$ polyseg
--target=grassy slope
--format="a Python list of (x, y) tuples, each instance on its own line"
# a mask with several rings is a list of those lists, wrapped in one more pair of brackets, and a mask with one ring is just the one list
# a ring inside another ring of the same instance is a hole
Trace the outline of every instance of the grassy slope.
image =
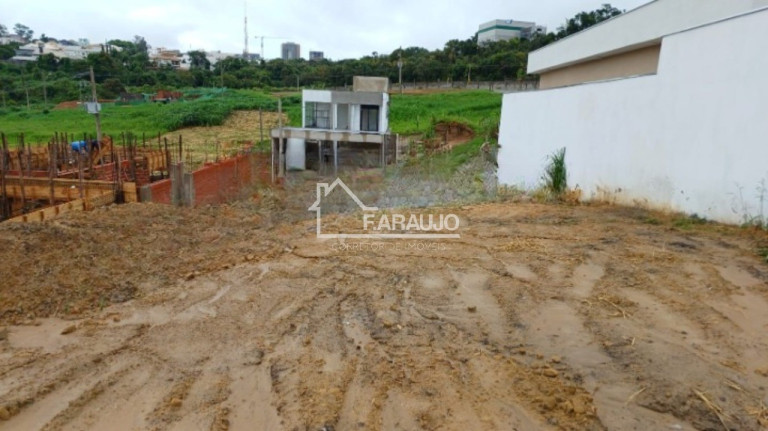
[[(104, 133), (116, 136), (123, 132), (144, 133), (149, 136), (172, 131), (186, 126), (219, 125), (232, 111), (262, 108), (273, 111), (277, 109), (275, 97), (259, 91), (235, 90), (192, 101), (185, 101), (169, 104), (149, 104), (118, 106), (111, 104), (103, 104), (102, 119), (102, 129)], [(52, 110), (46, 114), (41, 110), (11, 112), (0, 116), (0, 131), (9, 136), (9, 142), (13, 144), (20, 133), (24, 133), (26, 141), (36, 143), (47, 142), (55, 132), (66, 132), (80, 137), (84, 132), (95, 136), (95, 123), (93, 117), (80, 109), (66, 109), (64, 110)], [(298, 103), (295, 98), (285, 99), (284, 104), (289, 105)]]
[(429, 133), (435, 123), (443, 121), (456, 121), (468, 124), (477, 132), (498, 123), (501, 111), (501, 94), (485, 91), (461, 91), (459, 92), (435, 93), (412, 95), (393, 95), (391, 99), (390, 114), (390, 127), (394, 133), (406, 134), (423, 133)]
[[(487, 131), (497, 126), (501, 110), (501, 94), (485, 91), (462, 91), (411, 95), (392, 95), (390, 109), (390, 128), (396, 134), (431, 134), (435, 123), (442, 121), (457, 121), (470, 125), (478, 135), (473, 141), (455, 148), (450, 152), (437, 155), (429, 158), (430, 166), (439, 172), (450, 173), (476, 155), (485, 138)], [(104, 133), (117, 136), (122, 132), (144, 133), (150, 136), (175, 130), (185, 126), (206, 125), (218, 125), (234, 110), (259, 109), (276, 110), (276, 98), (260, 91), (238, 90), (215, 95), (205, 99), (169, 104), (149, 104), (126, 106), (104, 105), (102, 116), (102, 128)], [(39, 110), (30, 112), (22, 111), (0, 115), (0, 131), (9, 136), (9, 143), (15, 144), (17, 135), (23, 132), (27, 142), (47, 142), (55, 132), (95, 134), (93, 117), (78, 109), (65, 110), (54, 110), (46, 114)], [(297, 126), (301, 125), (301, 107), (298, 101), (300, 96), (283, 97), (284, 111), (289, 118), (288, 125)]]
[(483, 143), (492, 130), (497, 127), (500, 120), (502, 95), (486, 91), (462, 91), (460, 92), (436, 93), (417, 95), (394, 95), (391, 102), (390, 125), (394, 132), (404, 134), (421, 134), (430, 135), (436, 123), (444, 121), (455, 121), (467, 124), (474, 129), (477, 135), (473, 140), (465, 144), (454, 147), (451, 151), (415, 160), (413, 168), (420, 170), (427, 170), (433, 174), (452, 175), (457, 169), (477, 156)]

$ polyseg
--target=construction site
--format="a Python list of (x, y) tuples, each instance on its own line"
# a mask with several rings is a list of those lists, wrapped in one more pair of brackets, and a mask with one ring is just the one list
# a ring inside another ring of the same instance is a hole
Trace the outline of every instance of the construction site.
[[(471, 430), (759, 430), (768, 428), (768, 234), (762, 228), (721, 225), (695, 216), (582, 200), (576, 188), (555, 199), (540, 191), (528, 192), (496, 184), (498, 126), (489, 120), (499, 99), (474, 94), (401, 96), (391, 108), (402, 124), (430, 116), (397, 112), (452, 97), (471, 107), (476, 97), (492, 101), (478, 116), (429, 122), (427, 133), (406, 133), (389, 142), (389, 130), (338, 130), (340, 117), (358, 108), (331, 101), (325, 106), (294, 105), (304, 121), (323, 110), (329, 112), (327, 130), (313, 130), (314, 122), (286, 129), (283, 112), (236, 111), (220, 126), (187, 127), (151, 137), (130, 132), (93, 137), (55, 133), (48, 142), (27, 142), (23, 136), (2, 136), (0, 258), (0, 430)], [(360, 218), (364, 211), (406, 213), (421, 218), (450, 214), (458, 223), (449, 239), (367, 237)], [(329, 193), (342, 180), (347, 193)]]
[(23, 135), (17, 137), (18, 144), (14, 150), (3, 133), (0, 157), (0, 220), (25, 222), (46, 220), (70, 211), (84, 211), (115, 203), (152, 202), (192, 206), (201, 204), (220, 203), (237, 196), (242, 189), (256, 181), (269, 181), (268, 155), (257, 154), (248, 143), (227, 155), (217, 156), (211, 161), (202, 163), (193, 160), (180, 135), (175, 143), (159, 136), (150, 140), (130, 134), (122, 134), (120, 144), (116, 145), (111, 136), (106, 136), (100, 141), (86, 137), (76, 141), (71, 141), (71, 135), (57, 134), (46, 144), (26, 145)]

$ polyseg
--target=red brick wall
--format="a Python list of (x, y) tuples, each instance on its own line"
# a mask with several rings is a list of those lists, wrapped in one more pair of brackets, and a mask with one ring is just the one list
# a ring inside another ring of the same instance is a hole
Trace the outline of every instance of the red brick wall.
[[(242, 155), (215, 163), (211, 163), (191, 173), (194, 186), (194, 205), (220, 204), (239, 197), (249, 187), (257, 183), (269, 184), (271, 180), (271, 173), (270, 169), (271, 155), (267, 154), (256, 153), (249, 155)], [(167, 179), (148, 184), (151, 191), (152, 202), (171, 204), (172, 186), (172, 179)], [(137, 166), (137, 182), (140, 174)]]
[(218, 204), (237, 197), (244, 188), (252, 184), (251, 162), (247, 155), (243, 155), (208, 165), (193, 172), (195, 205)]
[[(121, 177), (124, 182), (135, 182), (138, 188), (149, 183), (150, 179), (147, 164), (147, 160), (142, 158), (137, 158), (136, 163), (136, 179), (132, 178), (131, 163), (127, 160), (123, 160), (121, 163)], [(93, 179), (108, 181), (114, 181), (116, 177), (115, 166), (115, 162), (93, 167)]]
[(171, 196), (171, 192), (172, 186), (171, 179), (165, 179), (163, 180), (157, 181), (150, 184), (148, 186), (151, 190), (152, 202), (156, 203), (167, 204), (172, 204)]

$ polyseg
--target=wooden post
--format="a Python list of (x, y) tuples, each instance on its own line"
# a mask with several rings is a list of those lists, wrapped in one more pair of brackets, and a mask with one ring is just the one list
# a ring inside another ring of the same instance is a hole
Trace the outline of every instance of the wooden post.
[(55, 158), (56, 147), (55, 143), (49, 143), (48, 147), (49, 157), (49, 185), (50, 189), (49, 204), (53, 206), (55, 203), (55, 192), (54, 181), (56, 169), (56, 156)]
[(29, 177), (33, 176), (32, 175), (32, 161), (31, 144), (26, 144), (26, 147), (25, 144), (24, 139), (24, 135), (22, 132), (21, 136), (22, 142), (22, 150), (26, 151), (27, 165), (27, 172)]
[(76, 154), (78, 165), (78, 169), (79, 191), (79, 196), (81, 200), (85, 197), (84, 188), (84, 178), (82, 156), (82, 152), (77, 152)]
[(136, 182), (136, 171), (137, 167), (136, 164), (136, 147), (138, 143), (136, 136), (132, 145), (130, 145), (129, 150), (131, 177), (133, 182)]
[(26, 213), (26, 201), (25, 190), (24, 175), (23, 156), (24, 150), (23, 135), (20, 135), (20, 144), (18, 152), (19, 168), (19, 175), (20, 187), (22, 203), (22, 213)]
[[(93, 67), (91, 65), (90, 70), (90, 76), (92, 95), (92, 101), (97, 104), (98, 103), (95, 80)], [(98, 109), (95, 115), (94, 113), (96, 124), (97, 140), (100, 144), (102, 138), (101, 134), (101, 130), (100, 115)]]
[(263, 111), (261, 107), (259, 109), (259, 115), (260, 133), (260, 137), (259, 146), (263, 145), (264, 139), (264, 132), (263, 115)]
[(168, 143), (167, 138), (164, 138), (165, 149), (166, 163), (166, 170), (168, 174), (168, 177), (170, 177), (171, 159), (171, 154), (168, 147)]
[(91, 144), (92, 140), (90, 136), (89, 138), (86, 142), (86, 148), (88, 156), (88, 170), (90, 179), (94, 179), (93, 160), (94, 149)]
[(0, 150), (0, 191), (2, 194), (2, 215), (3, 219), (8, 219), (10, 216), (9, 204), (7, 194), (6, 182), (5, 178), (7, 169), (10, 164), (8, 160), (8, 151), (6, 138), (4, 133), (0, 133), (0, 138), (2, 141), (2, 147)]

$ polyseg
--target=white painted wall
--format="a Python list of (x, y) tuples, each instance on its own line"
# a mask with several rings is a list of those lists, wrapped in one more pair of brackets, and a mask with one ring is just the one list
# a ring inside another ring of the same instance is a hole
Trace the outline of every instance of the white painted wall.
[(504, 96), (500, 134), (499, 183), (530, 188), (539, 185), (548, 155), (560, 147), (567, 147), (566, 161), (569, 172), (569, 185), (581, 187), (586, 198), (600, 197), (600, 190), (609, 190), (611, 198), (623, 203), (640, 203), (655, 207), (693, 213), (724, 222), (740, 223), (746, 214), (754, 216), (760, 212), (757, 188), (762, 180), (768, 181), (768, 57), (768, 8), (667, 37), (663, 41), (658, 75), (634, 78), (535, 92), (513, 93)]
[(529, 55), (528, 73), (534, 74), (593, 58), (607, 55), (634, 46), (639, 46), (658, 40), (667, 35), (717, 20), (723, 19), (768, 5), (768, 0), (656, 0), (617, 17), (599, 24), (534, 52)]

